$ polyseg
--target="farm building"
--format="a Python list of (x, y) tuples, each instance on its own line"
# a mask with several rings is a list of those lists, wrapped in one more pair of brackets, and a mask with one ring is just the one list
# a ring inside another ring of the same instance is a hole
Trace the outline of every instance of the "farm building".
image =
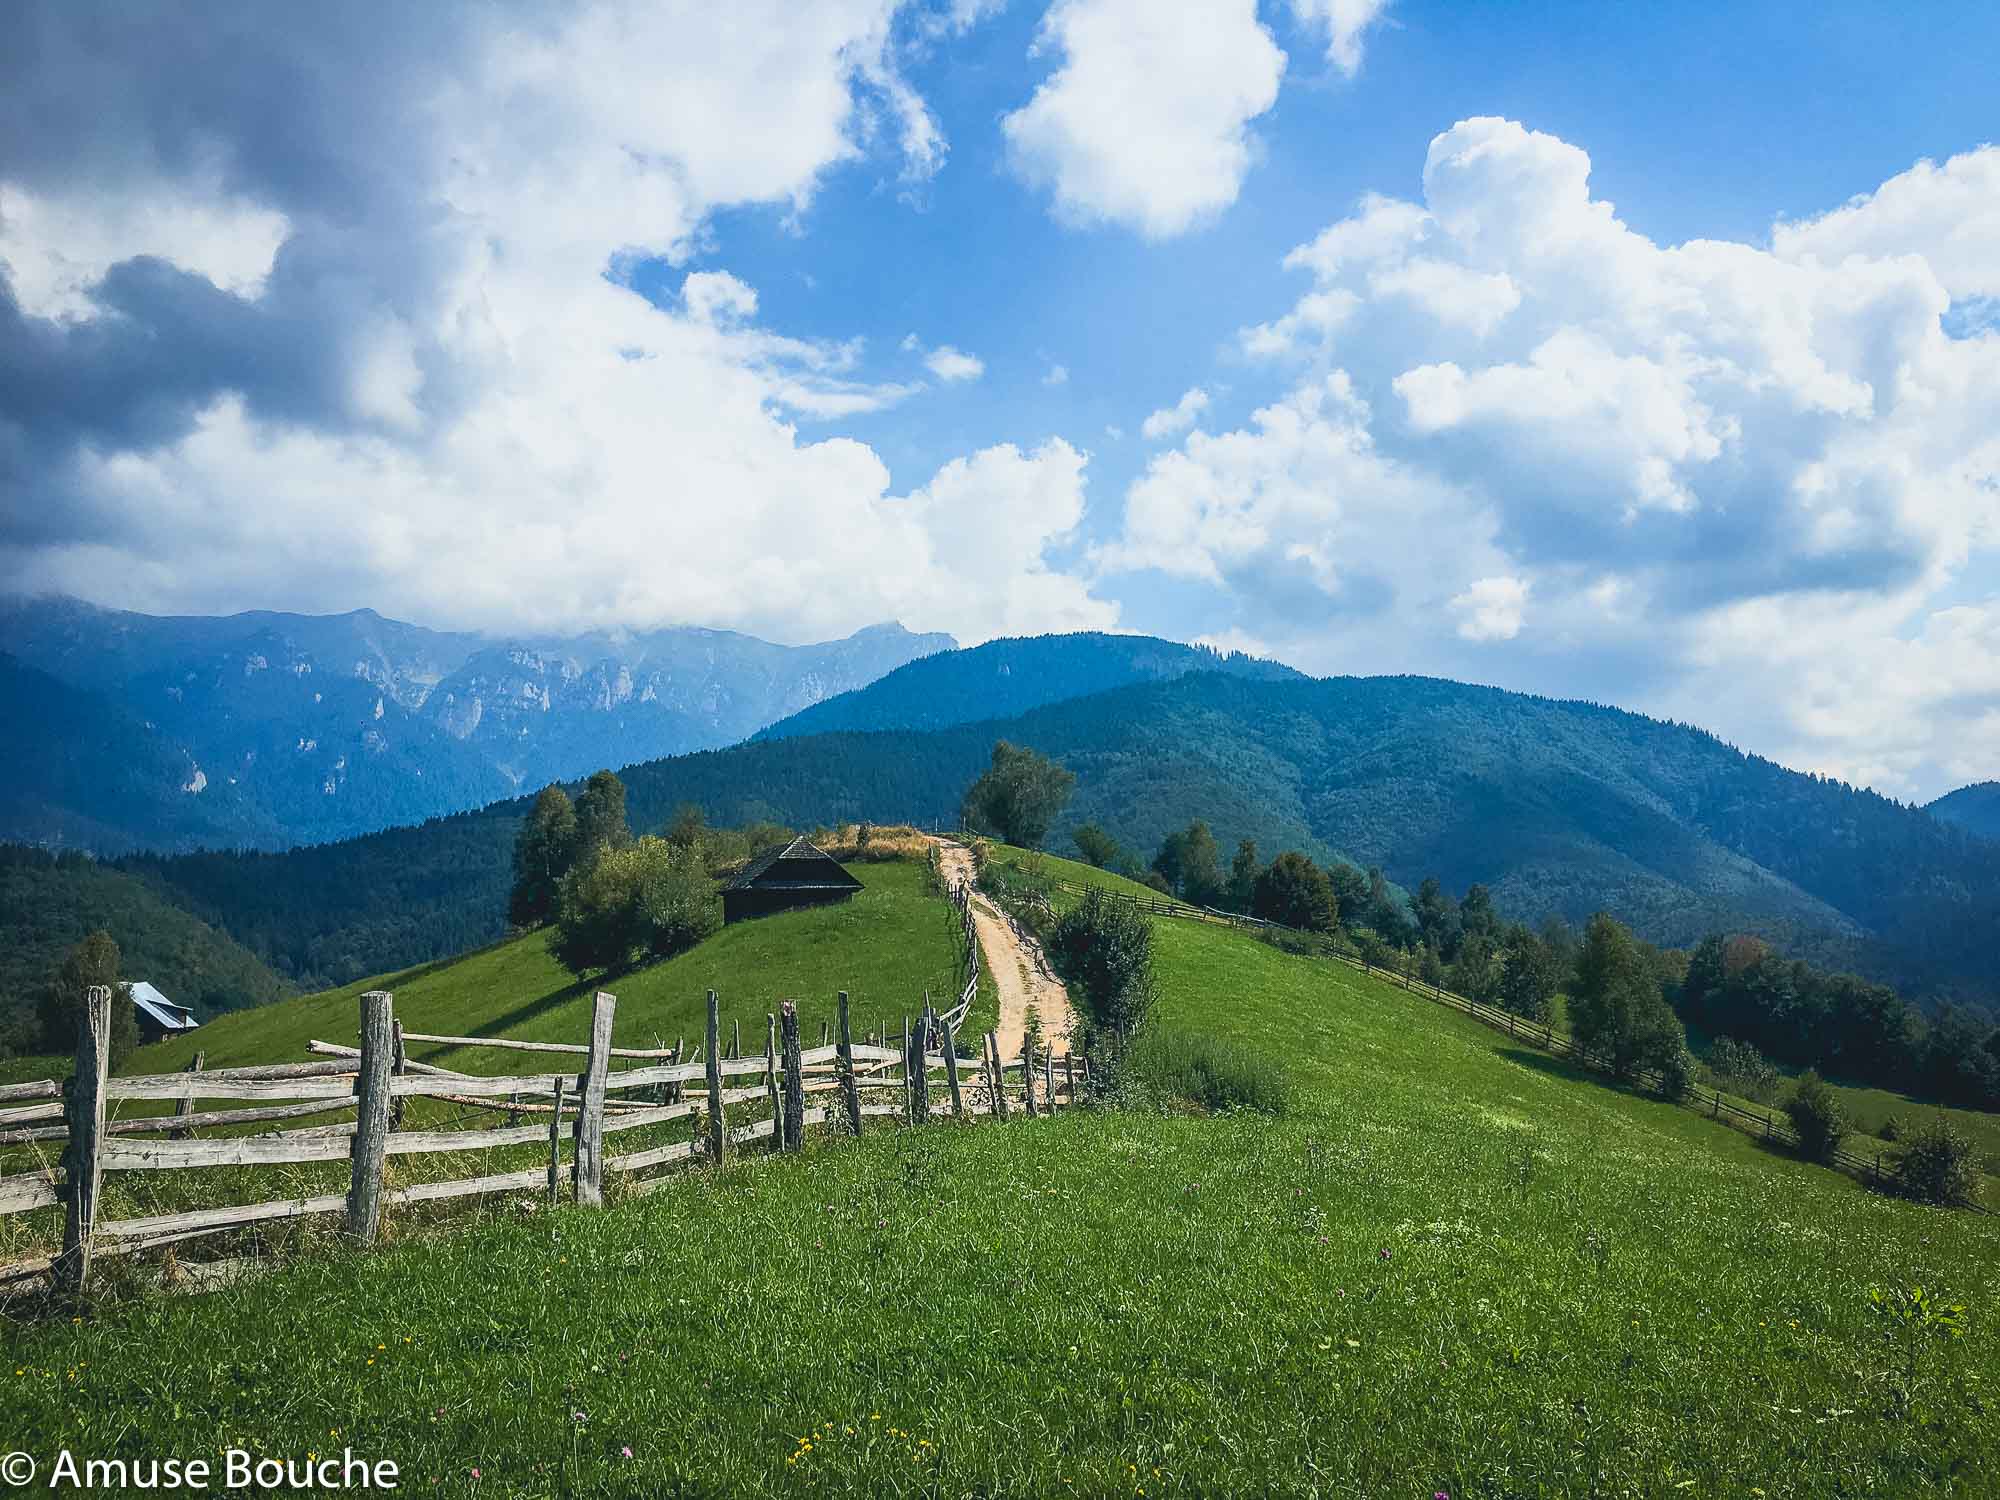
[(199, 1027), (189, 1008), (174, 1003), (148, 981), (136, 981), (127, 986), (133, 1002), (136, 1022), (142, 1044)]
[(845, 900), (862, 888), (862, 884), (834, 859), (801, 836), (790, 843), (759, 854), (722, 891), (725, 924), (790, 909)]

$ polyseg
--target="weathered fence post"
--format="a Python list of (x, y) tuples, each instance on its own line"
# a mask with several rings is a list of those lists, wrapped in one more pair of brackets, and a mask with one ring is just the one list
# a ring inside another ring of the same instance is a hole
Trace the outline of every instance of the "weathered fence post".
[(1005, 1094), (1004, 1066), (997, 1041), (997, 1034), (990, 1029), (984, 1036), (989, 1057), (988, 1067), (992, 1090), (994, 1111), (998, 1118), (1005, 1120), (1008, 1116), (1008, 1106)]
[(839, 991), (837, 998), (837, 1041), (840, 1078), (844, 1104), (852, 1133), (858, 1136), (861, 1131), (862, 1116), (850, 1036), (849, 1001), (848, 991)]
[(822, 1022), (822, 1034), (820, 1046), (824, 1047), (830, 1044), (831, 1039), (830, 1030), (830, 1023), (824, 1020)]
[(371, 991), (360, 996), (361, 1016), (360, 1052), (355, 1087), (357, 1096), (355, 1133), (352, 1140), (350, 1183), (346, 1206), (347, 1233), (363, 1245), (373, 1244), (379, 1230), (387, 1137), (391, 1128), (391, 1081), (394, 1051), (392, 997), (389, 992)]
[(927, 1123), (930, 1115), (927, 1060), (930, 1023), (930, 1011), (927, 1005), (919, 1015), (909, 1054), (912, 1064), (911, 1083), (911, 1117), (913, 1125)]
[(1023, 1035), (1022, 1062), (1024, 1085), (1025, 1111), (1031, 1117), (1037, 1116), (1038, 1111), (1035, 1093), (1033, 1039), (1031, 1035)]
[(68, 1141), (63, 1154), (65, 1217), (64, 1246), (53, 1267), (56, 1287), (71, 1294), (80, 1290), (87, 1279), (102, 1172), (98, 1153), (105, 1120), (105, 1084), (108, 1067), (111, 991), (106, 985), (88, 987), (78, 1026), (73, 1074), (66, 1087), (65, 1108)]
[(718, 1168), (724, 1165), (727, 1140), (726, 1111), (723, 1096), (723, 1078), (721, 1070), (719, 1004), (717, 992), (711, 988), (707, 993), (706, 1072), (709, 1095), (708, 1108), (709, 1145), (712, 1162)]
[(1057, 1098), (1055, 1079), (1054, 1056), (1052, 1049), (1044, 1052), (1045, 1086), (1044, 1096), (1048, 1110), (1051, 1114), (1055, 1113)]
[(941, 1017), (938, 1022), (941, 1032), (941, 1049), (944, 1056), (948, 1089), (954, 1118), (963, 1119), (966, 1111), (961, 1087), (956, 1054), (956, 1038), (948, 1018)]
[[(189, 1090), (177, 1104), (176, 1115), (179, 1119), (193, 1115), (194, 1090), (191, 1084)], [(205, 1063), (205, 1051), (197, 1051), (185, 1069), (188, 1074), (197, 1074), (203, 1071)], [(170, 1139), (183, 1140), (192, 1138), (194, 1132), (191, 1126), (182, 1125), (170, 1132)]]
[[(401, 1021), (397, 1019), (392, 1021), (392, 1054), (391, 1077), (403, 1076), (406, 1071), (407, 1057)], [(389, 1125), (392, 1130), (401, 1128), (406, 1104), (401, 1097), (392, 1095), (390, 1109)]]
[[(687, 1055), (684, 1034), (677, 1037), (674, 1052), (674, 1061), (677, 1065), (687, 1063)], [(668, 1102), (679, 1103), (683, 1101), (685, 1089), (683, 1082), (677, 1081), (671, 1085), (672, 1097)]]
[(560, 1075), (552, 1079), (553, 1105), (549, 1128), (547, 1174), (547, 1201), (552, 1208), (558, 1201), (559, 1185), (561, 1123), (568, 1080)]
[(772, 1115), (773, 1149), (782, 1149), (784, 1142), (783, 1107), (777, 1069), (777, 1019), (775, 1014), (767, 1013), (766, 1085)]
[(732, 1022), (732, 1029), (731, 1058), (740, 1060), (741, 1056), (740, 1018), (734, 1018)]
[(804, 1122), (804, 1083), (802, 1073), (801, 1050), (796, 1002), (787, 999), (781, 1003), (780, 1022), (784, 1072), (783, 1091), (783, 1144), (785, 1150), (796, 1151), (802, 1149)]
[(1065, 1053), (1064, 1060), (1065, 1081), (1068, 1104), (1073, 1106), (1076, 1102), (1076, 1080), (1074, 1058), (1074, 1053)]
[(598, 990), (594, 1003), (591, 1030), (575, 1128), (573, 1175), (576, 1202), (587, 1207), (603, 1206), (603, 1125), (606, 1085), (616, 1000), (614, 995)]

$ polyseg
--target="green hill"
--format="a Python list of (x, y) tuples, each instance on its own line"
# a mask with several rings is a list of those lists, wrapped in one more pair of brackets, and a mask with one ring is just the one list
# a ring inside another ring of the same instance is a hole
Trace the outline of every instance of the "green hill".
[[(2000, 1360), (2000, 1329), (1985, 1313), (2000, 1264), (1995, 1220), (1895, 1202), (1676, 1107), (1611, 1088), (1389, 985), (1210, 925), (1157, 925), (1162, 1028), (1235, 1041), (1290, 1085), (1285, 1114), (1200, 1117), (1140, 1108), (814, 1142), (800, 1159), (739, 1165), (603, 1211), (527, 1216), (502, 1203), (453, 1235), (407, 1237), (361, 1260), (332, 1250), (213, 1296), (117, 1302), (16, 1338), (13, 1440), (25, 1449), (135, 1455), (238, 1445), (245, 1400), (257, 1402), (261, 1451), (393, 1454), (409, 1487), (442, 1494), (1516, 1495), (1978, 1494), (2000, 1463), (1989, 1381)], [(531, 949), (517, 943), (398, 986), (410, 1005), (466, 1018), (476, 993), (497, 1013), (538, 1005)], [(1934, 1309), (1968, 1303), (1962, 1338), (1882, 1315), (1875, 1301), (1916, 1285)], [(343, 999), (312, 1026), (353, 1014)]]
[[(614, 1044), (646, 1048), (702, 1039), (707, 990), (718, 990), (725, 1027), (740, 1021), (746, 1050), (763, 1051), (766, 1014), (785, 998), (797, 999), (803, 1023), (816, 1038), (819, 1024), (833, 1018), (836, 991), (847, 989), (857, 1030), (900, 1027), (904, 1016), (919, 1009), (926, 990), (941, 1000), (953, 991), (956, 954), (948, 905), (928, 889), (925, 868), (910, 861), (852, 864), (865, 889), (847, 903), (732, 924), (684, 954), (625, 973), (578, 981), (547, 953), (547, 932), (532, 932), (462, 956), (222, 1018), (189, 1035), (137, 1050), (125, 1071), (173, 1072), (202, 1050), (210, 1067), (304, 1060), (310, 1039), (353, 1043), (362, 990), (390, 989), (405, 1029), (432, 1034), (494, 1036), (524, 1040), (578, 1042), (588, 1037), (593, 994), (603, 988), (618, 995)], [(422, 1062), (450, 1057), (453, 1069), (492, 1074), (520, 1070), (520, 1054), (417, 1045), (410, 1054)]]

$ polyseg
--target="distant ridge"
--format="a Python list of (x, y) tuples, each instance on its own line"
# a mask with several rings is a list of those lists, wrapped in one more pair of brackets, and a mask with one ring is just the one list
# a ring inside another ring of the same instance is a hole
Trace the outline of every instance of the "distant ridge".
[(1053, 703), (1142, 682), (1169, 680), (1197, 672), (1216, 672), (1258, 681), (1303, 681), (1306, 675), (1280, 663), (1147, 636), (1081, 632), (1068, 634), (994, 639), (977, 647), (942, 652), (913, 660), (869, 685), (813, 705), (759, 732), (754, 739), (777, 739), (843, 730), (930, 730), (1014, 716)]
[(1941, 820), (1955, 825), (1984, 838), (2000, 840), (2000, 781), (1989, 780), (1961, 787), (1928, 804), (1926, 810)]

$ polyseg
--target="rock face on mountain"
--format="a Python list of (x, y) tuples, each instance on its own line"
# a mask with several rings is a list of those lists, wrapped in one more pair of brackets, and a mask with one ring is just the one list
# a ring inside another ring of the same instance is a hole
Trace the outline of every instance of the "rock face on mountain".
[[(0, 650), (13, 660), (0, 676), (0, 715), (34, 730), (0, 808), (0, 838), (109, 852), (222, 844), (266, 848), (329, 840), (462, 810), (598, 768), (736, 743), (765, 725), (954, 643), (950, 637), (875, 625), (841, 641), (792, 648), (725, 631), (681, 627), (642, 634), (506, 640), (426, 629), (364, 610), (330, 617), (257, 612), (225, 617), (154, 617), (49, 597), (0, 602)], [(77, 773), (110, 738), (146, 751), (114, 778)]]

